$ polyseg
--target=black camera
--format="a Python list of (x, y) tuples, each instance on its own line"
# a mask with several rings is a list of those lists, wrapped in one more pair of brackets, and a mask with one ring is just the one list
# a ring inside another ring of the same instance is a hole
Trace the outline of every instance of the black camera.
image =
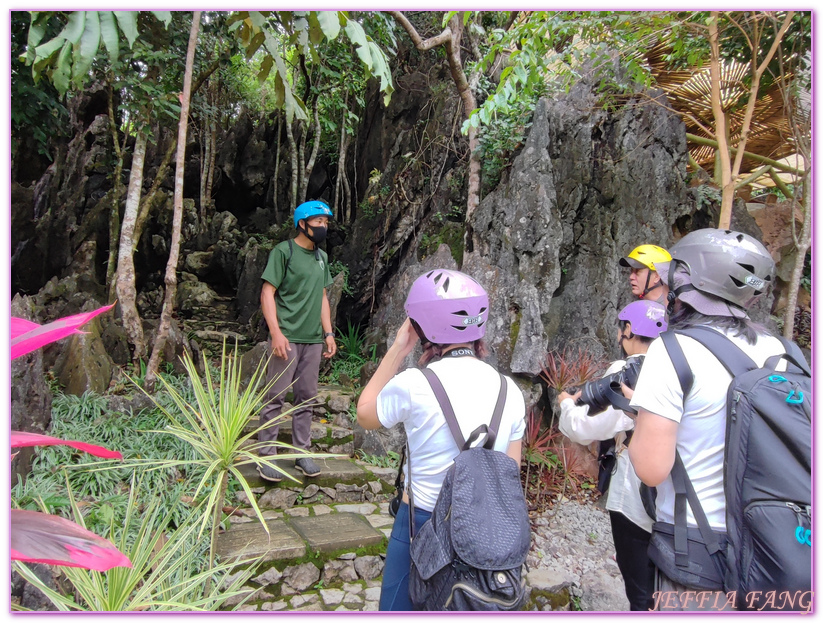
[(389, 504), (389, 508), (388, 510), (389, 514), (393, 519), (396, 515), (402, 501), (403, 493), (404, 489), (402, 483), (397, 489), (394, 497)]
[(643, 357), (631, 357), (621, 370), (597, 380), (586, 383), (581, 390), (581, 395), (575, 404), (580, 405), (588, 405), (590, 414), (600, 413), (609, 406), (632, 413), (636, 412), (629, 407), (629, 402), (622, 393), (621, 383), (633, 389), (639, 375), (643, 361)]

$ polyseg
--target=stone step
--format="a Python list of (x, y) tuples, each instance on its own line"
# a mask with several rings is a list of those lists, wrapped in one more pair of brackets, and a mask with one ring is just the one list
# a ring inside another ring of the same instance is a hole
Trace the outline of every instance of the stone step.
[[(302, 517), (296, 516), (267, 520), (268, 535), (259, 522), (233, 524), (229, 530), (217, 535), (217, 552), (222, 561), (235, 561), (261, 556), (263, 561), (298, 559), (316, 552), (329, 553), (381, 545), (386, 537), (384, 533), (371, 525), (364, 515), (352, 512), (334, 512), (326, 514)], [(373, 511), (379, 512), (377, 505), (369, 505)]]
[[(354, 432), (349, 428), (335, 425), (324, 418), (315, 416), (310, 428), (311, 444), (311, 451), (316, 452), (322, 452), (332, 454), (342, 454), (348, 456), (354, 454)], [(283, 443), (292, 444), (292, 418), (286, 415), (280, 425), (278, 433), (278, 440)], [(251, 419), (249, 423), (244, 430), (244, 434), (251, 433), (259, 427), (259, 421), (256, 417)]]
[(321, 469), (320, 475), (313, 477), (308, 477), (294, 467), (294, 459), (284, 459), (278, 463), (292, 479), (285, 477), (278, 483), (272, 483), (261, 478), (254, 465), (244, 465), (239, 467), (239, 471), (243, 474), (252, 489), (260, 487), (277, 488), (305, 487), (312, 484), (316, 484), (320, 487), (329, 487), (334, 488), (336, 484), (357, 485), (363, 485), (382, 477), (383, 481), (388, 481), (388, 475), (377, 473), (346, 458), (316, 458), (312, 459), (318, 464)]

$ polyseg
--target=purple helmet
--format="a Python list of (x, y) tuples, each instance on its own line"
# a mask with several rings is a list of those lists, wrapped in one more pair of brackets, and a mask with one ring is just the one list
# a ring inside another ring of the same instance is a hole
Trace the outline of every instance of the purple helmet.
[(665, 319), (665, 309), (663, 305), (659, 303), (647, 300), (639, 300), (631, 303), (623, 308), (618, 314), (618, 318), (631, 323), (631, 330), (633, 334), (649, 338), (657, 338), (659, 334), (667, 329), (667, 323)]
[(405, 303), (405, 309), (409, 318), (416, 322), (427, 339), (435, 344), (449, 344), (476, 341), (484, 336), (489, 306), (488, 295), (479, 283), (467, 275), (458, 271), (441, 269), (436, 269), (426, 273), (415, 280), (411, 287)]

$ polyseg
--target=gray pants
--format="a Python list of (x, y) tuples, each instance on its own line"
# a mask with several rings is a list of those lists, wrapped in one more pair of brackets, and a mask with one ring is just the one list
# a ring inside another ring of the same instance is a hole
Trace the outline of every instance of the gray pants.
[[(263, 424), (280, 415), (288, 389), (292, 387), (295, 405), (314, 399), (317, 394), (319, 368), (324, 344), (308, 344), (290, 343), (291, 350), (286, 352), (288, 356), (286, 360), (273, 356), (269, 361), (267, 372), (267, 382), (276, 379), (266, 397), (267, 403), (260, 412), (260, 422)], [(311, 442), (310, 434), (313, 406), (307, 405), (296, 409), (292, 414), (293, 446), (309, 451)], [(273, 442), (277, 440), (279, 423), (258, 432), (258, 440), (262, 442), (272, 442), (270, 446), (260, 448), (259, 454), (267, 456), (275, 455), (277, 451)]]

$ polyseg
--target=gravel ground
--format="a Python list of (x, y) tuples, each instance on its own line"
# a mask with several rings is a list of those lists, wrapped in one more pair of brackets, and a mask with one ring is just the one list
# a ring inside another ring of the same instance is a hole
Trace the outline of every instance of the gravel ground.
[(624, 584), (617, 565), (613, 558), (614, 550), (608, 514), (597, 502), (580, 502), (564, 498), (551, 509), (543, 513), (534, 520), (535, 532), (531, 551), (527, 560), (530, 570), (545, 570), (557, 578), (558, 585), (569, 586), (571, 595), (582, 611), (628, 611), (629, 605), (624, 590)]

